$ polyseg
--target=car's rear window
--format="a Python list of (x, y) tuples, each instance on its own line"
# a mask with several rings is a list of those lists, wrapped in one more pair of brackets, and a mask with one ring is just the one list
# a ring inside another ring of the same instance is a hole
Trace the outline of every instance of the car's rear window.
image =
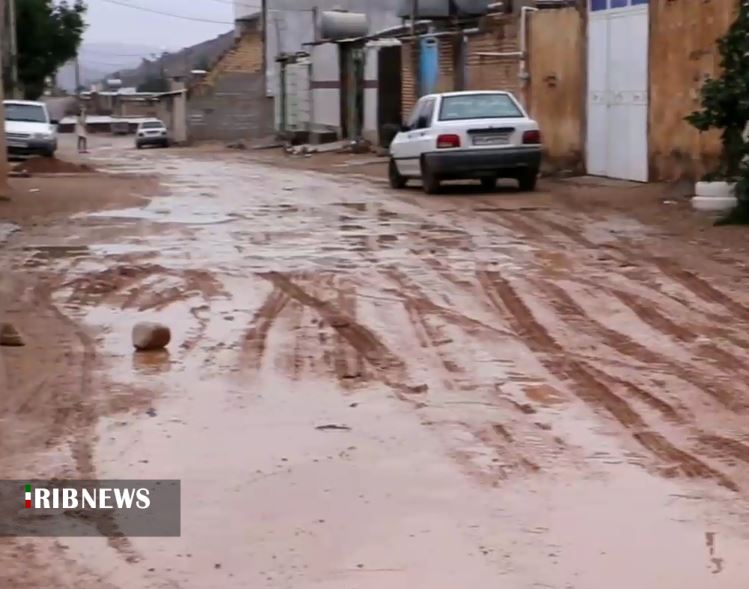
[(146, 129), (159, 129), (164, 127), (163, 123), (156, 121), (154, 122), (146, 122), (142, 123), (141, 128)]
[(523, 117), (522, 113), (510, 96), (506, 94), (468, 94), (464, 95), (445, 96), (441, 103), (439, 120), (444, 121), (493, 118), (506, 118)]

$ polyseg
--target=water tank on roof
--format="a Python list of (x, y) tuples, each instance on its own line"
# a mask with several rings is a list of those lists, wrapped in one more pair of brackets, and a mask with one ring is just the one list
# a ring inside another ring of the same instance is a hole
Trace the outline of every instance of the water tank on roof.
[(367, 35), (369, 29), (367, 15), (362, 13), (357, 13), (337, 11), (323, 11), (320, 16), (319, 28), (321, 39), (331, 41), (361, 37)]
[[(429, 19), (435, 19), (446, 18), (452, 16), (481, 16), (487, 14), (489, 6), (493, 0), (418, 0), (418, 18)], [(413, 7), (413, 0), (399, 0), (398, 11), (399, 18), (410, 18)]]

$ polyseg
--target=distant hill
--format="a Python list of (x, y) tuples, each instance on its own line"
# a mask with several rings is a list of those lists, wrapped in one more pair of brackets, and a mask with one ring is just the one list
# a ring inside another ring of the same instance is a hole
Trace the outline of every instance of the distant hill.
[(159, 76), (163, 73), (166, 77), (187, 75), (192, 70), (198, 68), (209, 68), (227, 51), (234, 45), (234, 31), (232, 30), (215, 38), (177, 51), (165, 53), (159, 58), (141, 59), (139, 64), (134, 64), (128, 68), (107, 72), (107, 77), (111, 77), (116, 73), (121, 80), (123, 87), (136, 87), (143, 83), (150, 77)]
[[(85, 43), (81, 48), (79, 56), (81, 84), (87, 86), (114, 77), (121, 79), (123, 87), (136, 87), (145, 82), (150, 76), (160, 76), (162, 72), (167, 76), (179, 76), (188, 74), (193, 69), (212, 66), (234, 44), (234, 31), (230, 31), (217, 37), (186, 48), (164, 53), (164, 49), (152, 46), (133, 45), (118, 43)], [(69, 62), (58, 71), (57, 80), (58, 86), (72, 93), (75, 88), (75, 71), (74, 62)]]
[[(111, 73), (121, 69), (131, 69), (137, 67), (141, 62), (143, 58), (153, 58), (162, 53), (162, 49), (155, 46), (136, 45), (120, 43), (84, 43), (81, 47), (79, 55), (82, 85), (88, 86), (105, 78)], [(69, 62), (58, 71), (57, 80), (60, 87), (70, 92), (75, 90), (75, 71), (74, 62)]]

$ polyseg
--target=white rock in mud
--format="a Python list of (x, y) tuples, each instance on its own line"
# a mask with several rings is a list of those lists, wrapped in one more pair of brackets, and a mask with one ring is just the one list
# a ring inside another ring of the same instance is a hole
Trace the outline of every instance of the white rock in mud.
[(151, 322), (142, 322), (135, 325), (132, 331), (132, 338), (133, 346), (139, 351), (144, 351), (157, 350), (165, 348), (171, 340), (171, 333), (170, 328), (162, 324)]

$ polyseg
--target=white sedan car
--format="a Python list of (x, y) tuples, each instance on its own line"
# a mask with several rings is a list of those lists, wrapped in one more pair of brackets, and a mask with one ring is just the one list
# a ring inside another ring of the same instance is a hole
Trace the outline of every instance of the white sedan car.
[(167, 129), (163, 122), (157, 119), (152, 119), (140, 123), (136, 131), (135, 144), (138, 150), (146, 146), (153, 145), (164, 147), (169, 147), (170, 141)]
[(434, 193), (438, 191), (442, 180), (457, 179), (480, 179), (483, 186), (488, 189), (494, 187), (498, 178), (516, 178), (522, 191), (531, 191), (535, 189), (541, 158), (541, 136), (538, 124), (530, 118), (512, 94), (498, 91), (470, 91), (429, 95), (421, 98), (415, 106), (409, 121), (396, 136), (390, 146), (389, 181), (393, 188), (403, 188), (409, 179), (421, 179), (425, 192)]

